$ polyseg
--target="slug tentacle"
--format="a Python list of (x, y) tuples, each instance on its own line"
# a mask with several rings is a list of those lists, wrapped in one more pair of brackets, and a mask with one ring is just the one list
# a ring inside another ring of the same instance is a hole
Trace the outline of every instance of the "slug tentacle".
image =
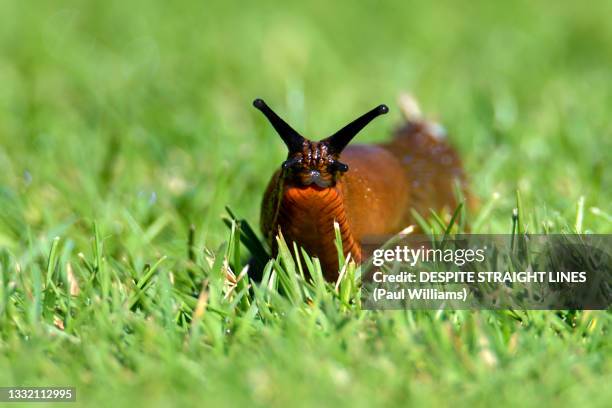
[(374, 119), (380, 115), (388, 113), (389, 109), (386, 105), (382, 104), (364, 114), (335, 133), (327, 138), (322, 140), (321, 142), (328, 143), (330, 147), (336, 154), (340, 154), (344, 149), (357, 134)]
[(301, 150), (305, 139), (296, 131), (273, 111), (263, 100), (258, 98), (254, 100), (253, 105), (263, 113), (267, 118), (285, 143), (290, 152), (297, 152)]

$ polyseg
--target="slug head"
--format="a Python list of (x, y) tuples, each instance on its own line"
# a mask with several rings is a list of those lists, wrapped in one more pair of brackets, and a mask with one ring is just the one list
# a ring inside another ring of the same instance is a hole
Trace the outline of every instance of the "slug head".
[(380, 105), (366, 113), (344, 127), (334, 134), (317, 142), (304, 138), (273, 111), (267, 105), (262, 99), (256, 99), (252, 104), (266, 116), (288, 148), (288, 158), (282, 165), (283, 173), (286, 180), (298, 186), (307, 186), (314, 184), (322, 188), (333, 187), (341, 175), (349, 170), (348, 166), (339, 160), (342, 151), (356, 135), (360, 131), (370, 122), (379, 115), (388, 113), (387, 105)]

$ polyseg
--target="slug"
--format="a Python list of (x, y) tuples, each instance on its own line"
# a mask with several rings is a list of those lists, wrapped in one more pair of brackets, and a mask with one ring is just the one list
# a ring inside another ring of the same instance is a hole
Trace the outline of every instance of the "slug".
[(431, 211), (453, 211), (457, 205), (455, 187), (457, 180), (467, 195), (465, 177), (459, 157), (447, 141), (442, 127), (421, 118), (415, 101), (406, 95), (400, 103), (406, 119), (395, 131), (391, 140), (385, 143), (369, 145), (348, 145), (356, 135), (375, 118), (390, 111), (386, 105), (380, 105), (367, 112), (330, 136), (318, 141), (309, 140), (295, 130), (280, 117), (261, 99), (256, 99), (252, 104), (265, 115), (289, 150), (287, 158), (273, 175), (264, 194), (261, 211), (261, 227), (264, 237), (276, 255), (276, 236), (280, 230), (291, 249), (294, 242), (311, 256), (319, 258), (325, 278), (329, 281), (335, 281), (339, 274), (338, 256), (335, 241), (334, 222), (338, 223), (342, 238), (344, 253), (358, 263), (362, 261), (361, 241), (364, 237), (395, 234), (414, 223), (413, 210), (427, 218)]

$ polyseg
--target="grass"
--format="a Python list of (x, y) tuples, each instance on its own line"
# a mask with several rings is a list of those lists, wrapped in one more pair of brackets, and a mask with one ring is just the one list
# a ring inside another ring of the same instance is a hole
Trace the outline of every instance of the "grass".
[[(351, 268), (338, 288), (318, 280), (307, 284), (286, 253), (268, 267), (269, 278), (248, 293), (243, 269), (249, 254), (238, 242), (246, 224), (222, 223), (226, 205), (252, 225), (258, 224), (259, 202), (266, 182), (285, 154), (281, 141), (249, 103), (261, 96), (308, 136), (326, 136), (367, 108), (386, 101), (393, 111), (358, 137), (362, 142), (382, 141), (401, 117), (393, 102), (401, 90), (413, 91), (426, 113), (444, 124), (462, 157), (482, 207), (468, 218), (474, 232), (511, 233), (519, 195), (518, 229), (534, 232), (612, 232), (611, 124), (610, 126), (612, 43), (609, 2), (542, 4), (525, 1), (508, 2), (364, 3), (315, 1), (307, 5), (264, 1), (246, 5), (224, 2), (66, 1), (35, 4), (9, 0), (0, 7), (0, 385), (75, 385), (80, 405), (315, 405), (504, 405), (605, 406), (610, 401), (610, 312), (360, 311)], [(234, 275), (236, 288), (224, 277)]]

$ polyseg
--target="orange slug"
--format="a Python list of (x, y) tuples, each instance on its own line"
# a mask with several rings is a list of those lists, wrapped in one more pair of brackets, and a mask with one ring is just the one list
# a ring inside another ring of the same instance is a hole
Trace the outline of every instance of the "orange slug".
[(276, 255), (276, 236), (280, 230), (291, 248), (294, 242), (312, 256), (319, 258), (325, 278), (330, 281), (336, 280), (339, 273), (338, 257), (335, 245), (334, 221), (338, 223), (342, 238), (344, 252), (358, 263), (362, 261), (361, 239), (368, 236), (396, 234), (415, 222), (412, 210), (427, 217), (431, 211), (453, 211), (457, 205), (455, 186), (457, 179), (465, 192), (465, 177), (459, 157), (446, 140), (443, 129), (439, 125), (424, 120), (413, 112), (418, 109), (407, 96), (403, 104), (406, 120), (394, 133), (390, 142), (374, 145), (348, 145), (352, 140), (371, 120), (389, 111), (387, 105), (380, 105), (364, 114), (332, 135), (319, 141), (312, 141), (299, 134), (260, 99), (256, 99), (253, 103), (267, 118), (288, 148), (288, 157), (271, 178), (263, 198), (261, 214), (261, 226), (264, 236)]

